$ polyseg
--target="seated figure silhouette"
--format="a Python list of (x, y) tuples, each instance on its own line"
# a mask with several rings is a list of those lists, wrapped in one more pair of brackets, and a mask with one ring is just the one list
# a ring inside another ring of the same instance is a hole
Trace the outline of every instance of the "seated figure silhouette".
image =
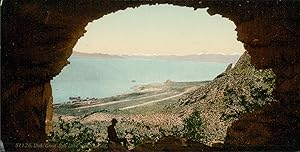
[(116, 125), (118, 121), (117, 121), (114, 117), (111, 121), (112, 124), (107, 128), (108, 136), (108, 140), (109, 144), (114, 143), (118, 144), (122, 146), (122, 143), (125, 148), (127, 146), (127, 142), (125, 138), (118, 138), (115, 128), (115, 124)]

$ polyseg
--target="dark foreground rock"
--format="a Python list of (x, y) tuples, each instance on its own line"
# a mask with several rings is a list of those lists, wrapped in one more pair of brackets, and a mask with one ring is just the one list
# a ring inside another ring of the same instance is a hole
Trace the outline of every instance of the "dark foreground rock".
[(222, 150), (221, 148), (211, 147), (204, 144), (191, 141), (189, 141), (183, 138), (179, 138), (172, 136), (167, 136), (154, 143), (150, 142), (142, 144), (131, 150), (133, 152), (137, 152), (154, 151), (166, 151), (170, 152), (170, 151), (174, 152), (191, 151), (189, 152), (195, 151), (199, 152), (214, 151)]
[(259, 110), (252, 113), (247, 114), (243, 116), (237, 121), (233, 123), (231, 127), (228, 128), (227, 133), (225, 140), (225, 144), (229, 147), (233, 147), (237, 148), (242, 149), (246, 147), (256, 147), (258, 151), (259, 149), (270, 150), (279, 150), (283, 151), (290, 150), (300, 150), (300, 143), (299, 145), (300, 138), (300, 121), (299, 106), (289, 106), (281, 105), (281, 103), (272, 103), (274, 104), (265, 106)]

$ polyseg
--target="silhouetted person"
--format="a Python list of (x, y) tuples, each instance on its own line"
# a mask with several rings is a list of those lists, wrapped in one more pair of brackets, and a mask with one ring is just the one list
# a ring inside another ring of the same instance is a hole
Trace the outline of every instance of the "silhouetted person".
[(125, 138), (118, 138), (115, 128), (114, 128), (116, 124), (118, 121), (114, 118), (111, 120), (112, 124), (107, 128), (108, 136), (108, 140), (109, 144), (112, 142), (116, 143), (120, 145), (122, 145), (121, 143), (122, 141), (123, 145), (124, 146), (126, 147), (127, 142)]

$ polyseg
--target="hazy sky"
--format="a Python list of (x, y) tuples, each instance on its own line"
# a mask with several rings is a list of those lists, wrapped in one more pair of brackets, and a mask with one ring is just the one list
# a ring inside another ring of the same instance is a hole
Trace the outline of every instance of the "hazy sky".
[(232, 22), (225, 18), (223, 18), (219, 15), (209, 16), (205, 9), (199, 9), (195, 11), (191, 8), (168, 5), (162, 5), (148, 6), (148, 5), (132, 9), (128, 9), (104, 16), (104, 17), (89, 24), (86, 28), (87, 32), (78, 42), (73, 51), (96, 53), (95, 52), (110, 54), (127, 54), (131, 55), (135, 54), (154, 55), (164, 55), (168, 54), (179, 55), (209, 53), (236, 54), (242, 54), (244, 50), (242, 43), (237, 41), (236, 38), (235, 26)]

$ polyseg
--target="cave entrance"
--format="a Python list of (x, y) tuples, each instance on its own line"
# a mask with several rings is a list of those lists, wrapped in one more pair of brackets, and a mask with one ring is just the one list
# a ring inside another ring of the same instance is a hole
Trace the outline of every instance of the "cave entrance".
[[(134, 128), (141, 122), (146, 122), (138, 129), (143, 130), (146, 126), (150, 128), (146, 134), (160, 134), (159, 127), (168, 128), (178, 125), (182, 125), (182, 120), (176, 112), (171, 110), (169, 106), (174, 105), (181, 98), (203, 86), (223, 72), (230, 63), (235, 63), (244, 51), (242, 44), (236, 40), (235, 25), (230, 21), (218, 15), (212, 17), (207, 14), (206, 9), (200, 9), (195, 11), (191, 8), (168, 5), (144, 6), (138, 8), (128, 9), (111, 14), (91, 23), (86, 27), (87, 33), (79, 41), (73, 49), (73, 54), (69, 60), (71, 63), (52, 82), (55, 116), (62, 115), (74, 116), (74, 120), (84, 116), (80, 123), (96, 125), (98, 129), (105, 130), (111, 118), (116, 117), (122, 121), (123, 128), (117, 128), (122, 132), (135, 132)], [(69, 101), (63, 105), (58, 103)]]

